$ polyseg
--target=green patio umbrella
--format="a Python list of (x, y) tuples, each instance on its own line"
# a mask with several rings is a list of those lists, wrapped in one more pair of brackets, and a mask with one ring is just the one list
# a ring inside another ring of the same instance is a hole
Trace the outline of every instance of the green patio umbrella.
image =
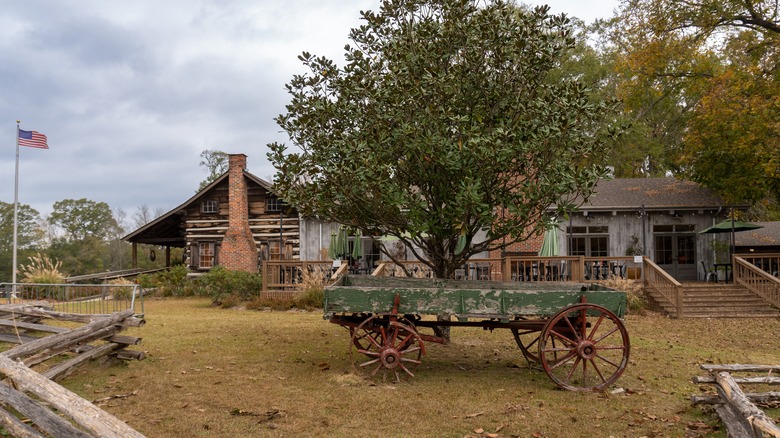
[(338, 233), (336, 240), (335, 251), (337, 257), (342, 258), (346, 257), (349, 253), (348, 238), (348, 231), (346, 227), (340, 227)]
[(726, 233), (745, 231), (763, 228), (762, 226), (737, 220), (727, 219), (726, 220), (700, 231), (699, 234)]
[(362, 233), (359, 229), (358, 229), (355, 234), (354, 243), (352, 252), (352, 256), (355, 260), (363, 257)]
[(730, 233), (730, 253), (734, 254), (735, 238), (735, 233), (738, 232), (764, 228), (759, 225), (741, 221), (735, 220), (732, 212), (732, 217), (699, 232), (699, 234), (713, 234)]
[(336, 247), (337, 235), (335, 232), (331, 232), (331, 236), (330, 243), (328, 249), (328, 257), (333, 260), (337, 260), (338, 254), (336, 251)]
[(539, 251), (538, 255), (544, 257), (555, 256), (559, 255), (558, 248), (558, 226), (557, 222), (551, 222), (547, 227), (545, 231), (542, 245)]

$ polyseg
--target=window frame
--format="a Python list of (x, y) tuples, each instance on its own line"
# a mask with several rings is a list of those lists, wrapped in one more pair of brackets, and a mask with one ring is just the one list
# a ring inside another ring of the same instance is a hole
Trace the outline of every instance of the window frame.
[(208, 214), (215, 214), (219, 213), (219, 201), (213, 197), (208, 199), (204, 199), (201, 203), (201, 213)]
[(198, 269), (210, 269), (216, 266), (216, 244), (213, 242), (198, 242)]

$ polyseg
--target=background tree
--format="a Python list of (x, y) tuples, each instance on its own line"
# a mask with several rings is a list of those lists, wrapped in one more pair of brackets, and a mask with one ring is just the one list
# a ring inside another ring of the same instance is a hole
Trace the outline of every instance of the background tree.
[(284, 144), (270, 143), (269, 160), (276, 166), (275, 189), (302, 213), (360, 228), (366, 234), (395, 236), (430, 266), (438, 277), (448, 277), (472, 255), (501, 248), (542, 231), (545, 209), (556, 205), (561, 212), (569, 210), (576, 195), (588, 196), (603, 169), (600, 165), (613, 133), (608, 129), (612, 107), (594, 98), (590, 90), (574, 77), (550, 80), (561, 64), (563, 55), (576, 44), (566, 17), (549, 15), (547, 6), (525, 11), (504, 2), (398, 0), (383, 2), (379, 13), (361, 12), (364, 24), (350, 32), (351, 45), (345, 47), (346, 66), (339, 68), (331, 60), (304, 53), (299, 57), (309, 73), (295, 76), (286, 87), (292, 98), (286, 113), (275, 119), (301, 152), (290, 153)]
[(616, 60), (615, 71), (618, 78), (617, 96), (623, 100), (626, 113), (634, 123), (637, 145), (646, 149), (648, 162), (656, 161), (657, 174), (671, 172), (692, 179), (716, 190), (730, 202), (758, 201), (767, 197), (780, 199), (779, 119), (780, 115), (780, 48), (777, 1), (764, 0), (624, 0), (615, 18), (602, 28), (607, 45)]
[(197, 191), (200, 191), (228, 170), (228, 153), (218, 150), (205, 150), (200, 153), (201, 159), (200, 166), (204, 167), (208, 173), (208, 177), (201, 182)]
[[(38, 225), (40, 218), (39, 213), (28, 205), (20, 204), (17, 215), (17, 263), (22, 262), (40, 248), (43, 236), (42, 232)], [(0, 277), (1, 281), (10, 282), (12, 278), (13, 252), (14, 208), (13, 203), (7, 203), (0, 201)]]
[(105, 202), (98, 202), (82, 198), (77, 200), (67, 199), (54, 203), (50, 219), (53, 224), (63, 229), (66, 235), (66, 239), (72, 241), (82, 241), (90, 237), (100, 240), (104, 240), (115, 234), (118, 226), (110, 208)]

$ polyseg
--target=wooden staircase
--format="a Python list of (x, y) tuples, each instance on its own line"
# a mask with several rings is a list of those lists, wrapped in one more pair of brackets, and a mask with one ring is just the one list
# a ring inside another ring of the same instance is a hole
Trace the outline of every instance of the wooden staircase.
[[(748, 317), (752, 318), (763, 317), (776, 318), (780, 317), (780, 309), (776, 308), (744, 287), (738, 284), (708, 283), (694, 283), (690, 284), (683, 284), (684, 291), (683, 300), (683, 317), (738, 318)], [(667, 300), (652, 287), (645, 287), (646, 294), (664, 311), (675, 318), (677, 311), (675, 305)]]

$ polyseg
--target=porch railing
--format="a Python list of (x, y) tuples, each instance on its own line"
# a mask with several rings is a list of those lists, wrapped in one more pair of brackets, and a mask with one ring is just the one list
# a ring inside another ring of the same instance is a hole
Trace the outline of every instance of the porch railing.
[(635, 262), (633, 256), (595, 257), (573, 256), (540, 257), (536, 256), (512, 256), (505, 259), (503, 271), (504, 281), (534, 282), (557, 281), (591, 282), (602, 281), (612, 278), (635, 279), (642, 279), (642, 263)]
[(2, 283), (0, 287), (0, 299), (9, 304), (18, 304), (36, 302), (47, 302), (56, 312), (87, 314), (108, 314), (130, 309), (141, 316), (144, 312), (144, 290), (140, 285), (134, 284), (62, 284)]
[(670, 275), (647, 257), (644, 257), (644, 283), (645, 287), (652, 287), (666, 299), (669, 303), (673, 303), (676, 308), (676, 318), (683, 318), (683, 310), (684, 287)]
[(780, 276), (780, 254), (773, 253), (757, 254), (750, 253), (752, 254), (735, 254), (735, 257), (738, 257), (751, 264), (763, 270), (772, 276), (776, 277)]
[(334, 273), (333, 269), (333, 265), (331, 261), (310, 261), (288, 260), (272, 260), (270, 261), (263, 261), (261, 270), (263, 286), (263, 293), (268, 294), (274, 292), (281, 292), (280, 297), (288, 298), (293, 293), (295, 293), (303, 282), (305, 276), (315, 278), (324, 284), (328, 283)]
[(763, 265), (755, 261), (772, 260), (772, 258), (753, 260), (748, 260), (740, 256), (733, 256), (733, 274), (734, 282), (744, 286), (768, 302), (775, 307), (780, 308), (780, 280), (769, 271), (761, 268), (765, 266), (769, 267), (772, 265)]
[[(601, 257), (566, 256), (548, 257), (526, 256), (512, 256), (504, 258), (489, 258), (471, 259), (453, 273), (455, 280), (489, 281), (544, 282), (570, 281), (575, 282), (590, 282), (603, 281), (611, 278), (642, 279), (643, 264), (635, 262), (633, 256)], [(402, 261), (398, 264), (389, 260), (380, 262), (373, 271), (352, 270), (344, 262), (339, 269), (334, 269), (332, 261), (311, 261), (285, 260), (283, 261), (264, 261), (262, 266), (263, 286), (263, 296), (283, 298), (289, 298), (295, 295), (304, 278), (304, 274), (321, 277), (323, 284), (327, 284), (341, 275), (349, 272), (376, 276), (432, 278), (433, 273), (430, 267), (419, 261)]]
[[(498, 258), (483, 258), (481, 259), (471, 259), (460, 268), (456, 269), (454, 275), (454, 279), (485, 281), (503, 281), (502, 269), (502, 260)], [(400, 265), (388, 260), (380, 262), (376, 269), (370, 274), (374, 276), (408, 277), (421, 278), (433, 278), (434, 274), (430, 267), (419, 261), (401, 261)]]

